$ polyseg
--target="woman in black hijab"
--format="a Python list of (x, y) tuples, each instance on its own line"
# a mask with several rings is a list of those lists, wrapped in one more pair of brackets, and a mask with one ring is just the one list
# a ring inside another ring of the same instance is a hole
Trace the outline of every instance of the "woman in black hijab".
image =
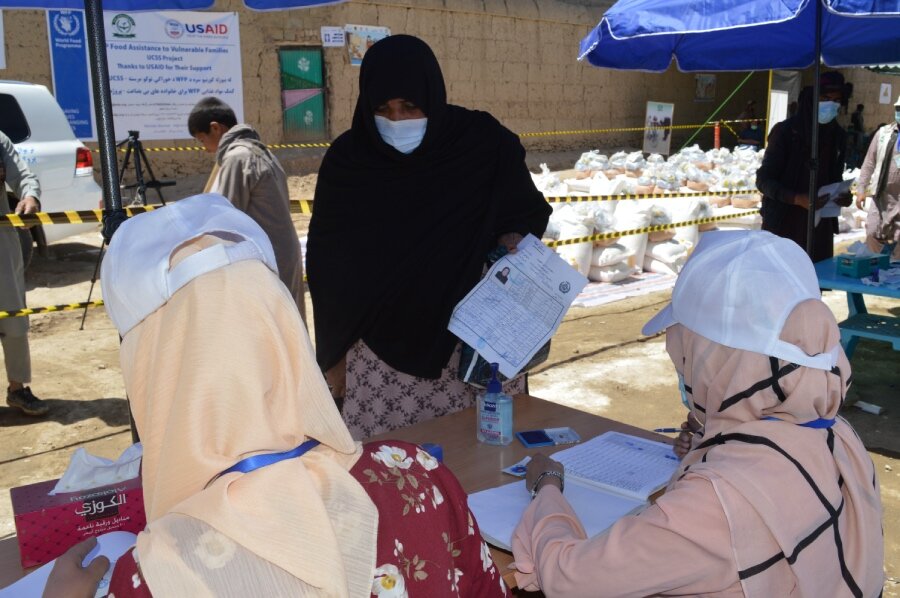
[(339, 136), (328, 150), (319, 173), (308, 243), (308, 280), (314, 311), (317, 358), (337, 399), (344, 397), (343, 416), (355, 438), (361, 438), (471, 406), (477, 392), (457, 379), (459, 341), (446, 329), (453, 308), (480, 279), (486, 254), (500, 243), (512, 250), (524, 234), (543, 234), (551, 209), (534, 186), (524, 162), (525, 152), (517, 137), (488, 114), (447, 104), (443, 75), (432, 51), (424, 42), (412, 36), (398, 35), (380, 40), (367, 51), (360, 72), (360, 93), (350, 130)]

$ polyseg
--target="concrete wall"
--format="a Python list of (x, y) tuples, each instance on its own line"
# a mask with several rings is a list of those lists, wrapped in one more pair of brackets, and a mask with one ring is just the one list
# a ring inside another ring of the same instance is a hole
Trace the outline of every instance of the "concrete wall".
[[(393, 33), (408, 33), (422, 37), (432, 46), (442, 66), (451, 102), (489, 111), (516, 133), (634, 127), (642, 127), (646, 101), (675, 102), (675, 125), (700, 124), (745, 79), (742, 73), (719, 73), (715, 102), (694, 102), (694, 74), (679, 73), (674, 67), (662, 75), (598, 69), (576, 61), (579, 40), (595, 25), (608, 2), (578, 0), (395, 0), (391, 2), (356, 0), (322, 8), (262, 13), (247, 11), (239, 0), (217, 0), (214, 11), (237, 11), (240, 15), (245, 116), (271, 144), (283, 141), (277, 48), (284, 46), (320, 46), (320, 27), (359, 24), (389, 27)], [(27, 80), (51, 86), (50, 66), (45, 15), (42, 11), (4, 11), (8, 69), (0, 72), (2, 78)], [(329, 137), (334, 137), (349, 126), (357, 94), (358, 67), (351, 66), (346, 48), (324, 48)], [(641, 133), (608, 132), (600, 134), (532, 137), (522, 140), (530, 150), (640, 147)], [(161, 178), (185, 176), (207, 171), (212, 160), (201, 152), (150, 153), (153, 166)], [(876, 112), (879, 83), (893, 78), (856, 69), (847, 77), (857, 85), (853, 103), (867, 104), (867, 121), (872, 125), (893, 116), (886, 107)], [(749, 98), (765, 106), (767, 74), (756, 72), (719, 113), (719, 118), (736, 118)], [(304, 174), (315, 168), (321, 150), (278, 150), (290, 173)], [(712, 129), (706, 129), (695, 141), (705, 148), (712, 147)], [(677, 150), (692, 130), (674, 131), (672, 149)], [(723, 132), (723, 144), (732, 145), (734, 139), (727, 130)], [(148, 142), (147, 146), (168, 146), (170, 142)], [(187, 145), (193, 142), (180, 140), (174, 145)]]

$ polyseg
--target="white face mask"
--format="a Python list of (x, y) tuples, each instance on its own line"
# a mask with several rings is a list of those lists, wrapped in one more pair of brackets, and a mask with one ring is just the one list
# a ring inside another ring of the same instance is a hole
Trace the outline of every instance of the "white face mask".
[(684, 382), (684, 378), (681, 373), (677, 373), (679, 385), (680, 397), (683, 404), (689, 411), (692, 408), (690, 398), (685, 386)]
[(427, 118), (393, 121), (385, 117), (375, 115), (376, 128), (384, 141), (402, 153), (408, 154), (415, 150), (422, 142), (427, 128)]
[(838, 113), (840, 106), (839, 102), (829, 101), (820, 101), (818, 104), (818, 120), (819, 124), (826, 124), (835, 119)]

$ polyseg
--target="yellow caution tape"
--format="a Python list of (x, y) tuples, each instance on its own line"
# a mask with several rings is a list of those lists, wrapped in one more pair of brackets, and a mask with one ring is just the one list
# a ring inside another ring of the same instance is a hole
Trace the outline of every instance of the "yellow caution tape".
[[(96, 223), (102, 222), (103, 210), (69, 211), (48, 213), (42, 212), (26, 215), (7, 214), (0, 216), (0, 227), (27, 227), (39, 225)], [(545, 198), (548, 203), (574, 203), (600, 201), (663, 199), (688, 198), (704, 198), (725, 197), (758, 193), (757, 189), (735, 189), (725, 192), (692, 192), (657, 194), (631, 194), (575, 196), (549, 196)], [(300, 200), (290, 200), (290, 209), (292, 213), (311, 215), (313, 211), (313, 200), (302, 199)], [(138, 214), (154, 210), (163, 206), (148, 205), (124, 208), (129, 217)]]
[[(656, 225), (635, 229), (596, 234), (582, 237), (553, 241), (546, 241), (546, 245), (551, 248), (601, 240), (615, 239), (619, 237), (668, 230), (681, 227), (733, 220), (748, 215), (758, 214), (760, 210), (748, 210), (743, 212), (728, 215), (698, 219), (684, 222)], [(0, 319), (19, 317), (52, 312), (79, 310), (90, 307), (99, 307), (105, 305), (101, 299), (96, 301), (65, 304), (36, 308), (27, 308), (14, 311), (0, 311)]]
[(675, 223), (656, 225), (635, 229), (596, 234), (582, 237), (546, 242), (547, 247), (557, 247), (577, 244), (602, 240), (614, 239), (625, 236), (670, 230), (676, 228), (732, 220), (749, 215), (758, 214), (760, 210), (748, 210), (746, 211), (727, 215), (711, 217)]
[[(660, 125), (649, 127), (645, 126), (637, 127), (615, 127), (592, 129), (566, 130), (521, 133), (517, 135), (523, 138), (553, 136), (598, 134), (609, 133), (640, 132), (648, 130), (663, 130), (692, 129), (714, 127), (717, 122), (711, 122), (702, 124), (670, 125)], [(314, 143), (292, 143), (270, 144), (266, 147), (270, 149), (294, 149), (327, 148), (332, 144), (328, 142), (316, 142)], [(145, 152), (199, 151), (205, 151), (202, 146), (184, 146), (152, 147), (142, 146)], [(717, 120), (721, 124), (751, 122), (751, 119)], [(117, 151), (123, 154), (128, 148), (121, 148)], [(99, 153), (99, 148), (92, 151)]]
[[(0, 227), (28, 227), (38, 225), (67, 224), (102, 223), (103, 210), (97, 209), (95, 210), (68, 211), (48, 213), (42, 212), (25, 215), (8, 214), (0, 216)], [(137, 206), (125, 208), (126, 214), (130, 217), (137, 214), (150, 211), (162, 206)]]
[(658, 194), (631, 194), (580, 196), (547, 196), (545, 198), (548, 203), (573, 203), (599, 201), (634, 200), (655, 199), (698, 198), (729, 197), (735, 195), (744, 195), (758, 193), (757, 189), (733, 189), (729, 191), (717, 192), (685, 192)]
[(52, 312), (69, 311), (80, 310), (89, 307), (100, 307), (104, 305), (103, 300), (94, 300), (96, 301), (65, 304), (35, 308), (26, 308), (14, 311), (0, 311), (0, 319), (15, 317), (19, 317)]

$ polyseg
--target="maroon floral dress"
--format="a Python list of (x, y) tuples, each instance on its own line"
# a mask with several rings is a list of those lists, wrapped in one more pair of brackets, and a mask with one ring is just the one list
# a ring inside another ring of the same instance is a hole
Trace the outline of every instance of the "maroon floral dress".
[[(363, 454), (350, 473), (366, 490), (379, 512), (376, 567), (372, 584), (372, 596), (377, 598), (508, 597), (509, 593), (481, 535), (467, 503), (467, 496), (452, 472), (415, 444), (397, 441), (383, 441), (364, 444)], [(141, 575), (131, 550), (117, 561), (111, 580), (108, 597), (147, 597), (152, 595)]]

